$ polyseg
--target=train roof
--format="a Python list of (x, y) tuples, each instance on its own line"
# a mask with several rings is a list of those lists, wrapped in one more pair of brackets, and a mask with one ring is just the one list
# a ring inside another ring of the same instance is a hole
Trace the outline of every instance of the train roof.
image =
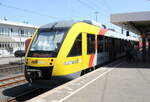
[(51, 27), (55, 26), (55, 28), (66, 28), (70, 27), (75, 23), (78, 21), (69, 20), (67, 21), (59, 21), (47, 24), (40, 27), (41, 28), (53, 28)]
[(105, 35), (105, 36), (115, 38), (122, 39), (130, 41), (139, 41), (139, 37), (137, 37), (127, 36), (121, 33), (109, 30), (108, 30)]
[(93, 20), (87, 20), (79, 21), (69, 20), (65, 20), (63, 21), (59, 21), (51, 23), (49, 23), (40, 27), (41, 28), (53, 28), (51, 27), (55, 26), (55, 28), (66, 28), (70, 27), (74, 24), (78, 22), (82, 22), (93, 25), (100, 27), (102, 27), (102, 24), (97, 22)]
[[(59, 21), (47, 24), (40, 27), (41, 28), (47, 28), (51, 29), (52, 27), (59, 28), (68, 28), (72, 26), (74, 24), (78, 22), (82, 22), (96, 26), (101, 27), (102, 27), (102, 24), (96, 22), (91, 20), (76, 21), (72, 20), (65, 20), (67, 21), (63, 20), (65, 21)], [(112, 37), (113, 38), (123, 39), (126, 40), (124, 39), (128, 40), (139, 41), (139, 39), (140, 38), (136, 37), (127, 36), (118, 32), (114, 31), (108, 29), (108, 30), (104, 36)]]

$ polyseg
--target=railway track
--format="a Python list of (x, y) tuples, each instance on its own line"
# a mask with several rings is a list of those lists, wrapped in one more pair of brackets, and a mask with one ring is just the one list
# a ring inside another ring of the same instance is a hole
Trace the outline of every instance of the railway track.
[(10, 86), (22, 83), (25, 83), (26, 81), (26, 80), (23, 74), (16, 76), (3, 79), (0, 79), (0, 88), (10, 87)]
[(22, 69), (19, 67), (24, 67), (21, 65), (12, 65), (10, 66), (11, 65), (3, 67), (1, 65), (0, 71), (4, 71), (8, 70), (13, 69), (13, 70), (17, 68), (18, 69)]
[(22, 73), (24, 72), (24, 68), (23, 65), (10, 65), (12, 66), (8, 65), (6, 65), (2, 66), (1, 64), (0, 69), (0, 77), (4, 77), (8, 75), (9, 74), (10, 75)]

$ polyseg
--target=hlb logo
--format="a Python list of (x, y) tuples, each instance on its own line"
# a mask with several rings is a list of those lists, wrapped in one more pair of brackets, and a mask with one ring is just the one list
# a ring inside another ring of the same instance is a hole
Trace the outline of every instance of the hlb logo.
[(30, 63), (37, 64), (38, 62), (38, 60), (34, 60)]

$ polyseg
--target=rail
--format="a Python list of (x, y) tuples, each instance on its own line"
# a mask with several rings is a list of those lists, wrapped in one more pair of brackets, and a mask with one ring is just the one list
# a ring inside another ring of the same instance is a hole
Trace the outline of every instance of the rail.
[(26, 82), (26, 80), (23, 74), (16, 76), (3, 79), (0, 79), (0, 88), (2, 88), (6, 87), (20, 83), (22, 83)]
[(4, 67), (0, 68), (0, 70), (5, 70), (9, 69), (22, 67), (22, 65), (15, 65), (17, 66), (12, 66)]

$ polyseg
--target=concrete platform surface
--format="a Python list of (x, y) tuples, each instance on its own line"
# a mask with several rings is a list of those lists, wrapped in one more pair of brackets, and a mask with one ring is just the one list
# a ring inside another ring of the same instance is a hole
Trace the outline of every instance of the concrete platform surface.
[(43, 94), (28, 101), (29, 102), (150, 102), (150, 74), (150, 63), (148, 62), (142, 63), (144, 62), (132, 62), (120, 61), (112, 64), (98, 69), (93, 72), (87, 74), (77, 79), (63, 85)]

